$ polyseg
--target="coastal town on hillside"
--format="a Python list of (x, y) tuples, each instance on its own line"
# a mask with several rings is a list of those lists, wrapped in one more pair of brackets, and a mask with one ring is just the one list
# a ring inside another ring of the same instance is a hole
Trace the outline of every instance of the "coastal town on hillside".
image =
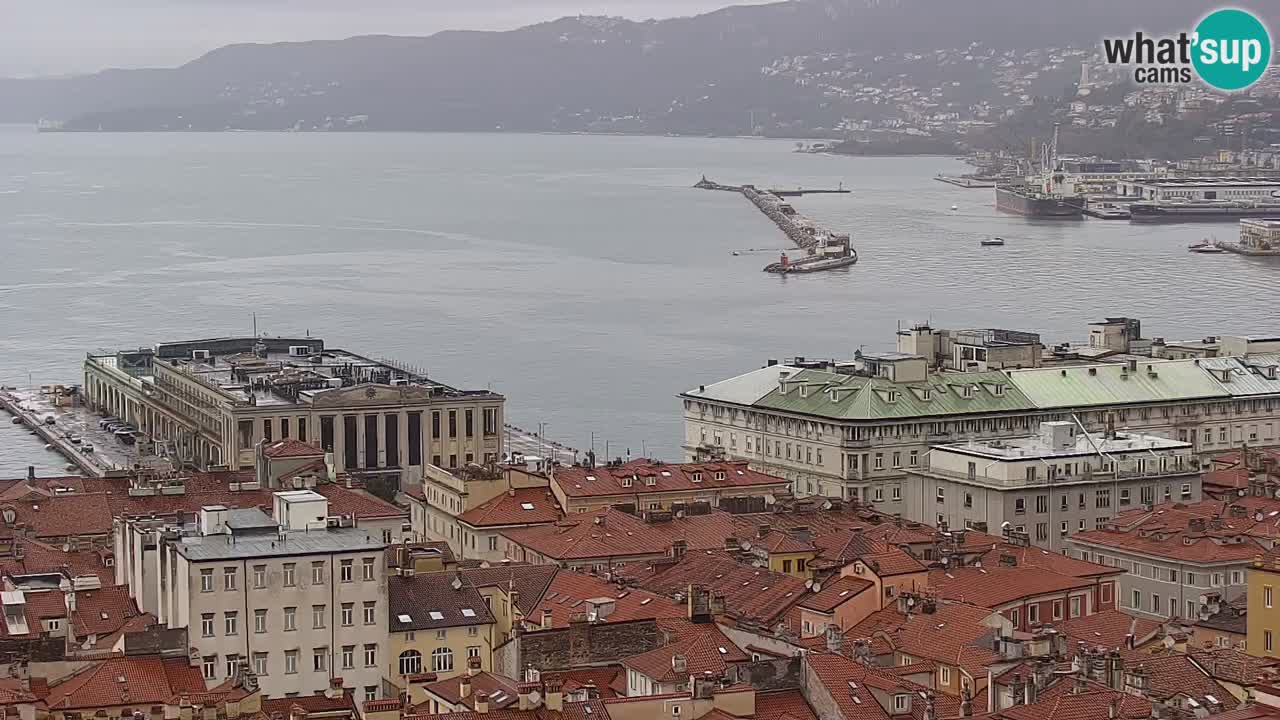
[(852, 720), (1280, 718), (1280, 610), (1273, 610), (1280, 556), (1280, 335), (1148, 337), (1137, 318), (1113, 317), (1090, 323), (1081, 342), (1048, 342), (1032, 330), (903, 326), (891, 352), (858, 352), (848, 359), (766, 359), (730, 378), (710, 377), (671, 401), (684, 420), (682, 460), (595, 457), (508, 425), (502, 394), (447, 385), (417, 368), (326, 345), (319, 337), (234, 336), (85, 354), (82, 383), (0, 391), (11, 420), (66, 457), (71, 473), (49, 477), (31, 471), (0, 482), (3, 662), (0, 708), (22, 720), (109, 718), (324, 720), (633, 720)]

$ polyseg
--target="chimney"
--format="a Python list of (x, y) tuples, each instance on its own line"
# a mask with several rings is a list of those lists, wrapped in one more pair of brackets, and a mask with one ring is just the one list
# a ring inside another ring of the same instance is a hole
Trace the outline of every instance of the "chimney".
[(36, 480), (36, 471), (35, 466), (29, 465), (27, 468), (27, 480)]
[(973, 716), (972, 699), (972, 694), (967, 685), (961, 688), (961, 700), (959, 710), (959, 718), (969, 718)]
[(1121, 696), (1117, 695), (1113, 696), (1108, 705), (1108, 720), (1115, 720), (1119, 717), (1119, 713), (1121, 701)]
[(529, 711), (535, 709), (538, 704), (535, 700), (539, 687), (539, 683), (527, 682), (523, 682), (518, 685), (518, 709), (522, 711)]
[(474, 712), (478, 714), (488, 714), (488, 695), (485, 693), (479, 693), (475, 696), (474, 707)]
[(307, 720), (308, 712), (300, 705), (294, 704), (290, 706), (289, 720)]
[(763, 538), (771, 532), (772, 528), (770, 524), (766, 523), (762, 523), (758, 525), (757, 538)]
[(828, 624), (825, 629), (826, 648), (829, 653), (840, 655), (842, 654), (844, 636), (839, 625), (833, 624)]
[(541, 629), (549, 629), (553, 627), (553, 611), (551, 608), (543, 609), (543, 614), (541, 620)]
[(459, 698), (465, 698), (471, 696), (472, 687), (470, 674), (466, 674), (460, 678), (459, 687)]
[(544, 702), (547, 712), (558, 713), (563, 711), (563, 704), (562, 681), (558, 678), (553, 678), (544, 681)]
[(477, 657), (472, 657), (467, 660), (466, 677), (472, 677), (480, 672), (481, 664), (481, 658)]
[(330, 699), (336, 699), (342, 697), (344, 681), (342, 677), (334, 677), (329, 680), (328, 688), (325, 693), (325, 696)]
[(672, 657), (671, 663), (673, 672), (683, 675), (688, 672), (687, 665), (687, 657), (681, 654), (677, 654)]

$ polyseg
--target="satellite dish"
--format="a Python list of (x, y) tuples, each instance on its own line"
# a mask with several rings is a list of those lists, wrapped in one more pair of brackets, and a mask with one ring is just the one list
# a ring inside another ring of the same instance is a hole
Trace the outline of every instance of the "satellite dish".
[(916, 601), (914, 597), (908, 597), (906, 601), (907, 606), (910, 608), (910, 607), (914, 607), (916, 603)]
[(804, 584), (807, 590), (808, 589), (812, 589), (815, 583), (812, 579), (807, 579)]
[(814, 582), (812, 586), (811, 590), (815, 593), (820, 592), (822, 588), (821, 583)]
[(743, 551), (751, 551), (751, 543), (745, 540), (741, 542), (740, 546)]

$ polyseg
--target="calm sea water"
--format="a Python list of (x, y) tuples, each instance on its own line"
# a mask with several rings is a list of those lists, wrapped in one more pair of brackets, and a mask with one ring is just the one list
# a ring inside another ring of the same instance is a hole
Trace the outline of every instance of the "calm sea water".
[[(1003, 326), (1043, 331), (1048, 341), (1083, 337), (1086, 322), (1108, 315), (1139, 315), (1148, 334), (1176, 337), (1279, 329), (1280, 265), (1237, 257), (1190, 255), (1184, 247), (1208, 234), (1231, 238), (1232, 225), (1132, 226), (1124, 222), (1036, 223), (994, 212), (991, 191), (954, 189), (931, 178), (965, 168), (948, 158), (849, 158), (793, 154), (789, 142), (742, 139), (420, 134), (44, 134), (12, 128), (0, 130), (0, 383), (76, 381), (85, 350), (252, 331), (252, 314), (269, 334), (312, 332), (331, 344), (412, 362), (452, 385), (491, 387), (509, 396), (509, 419), (525, 428), (548, 422), (548, 435), (583, 448), (594, 430), (597, 449), (678, 457), (682, 430), (677, 392), (795, 354), (848, 357), (856, 348), (890, 349), (896, 322), (930, 320), (941, 326)], [(855, 193), (798, 200), (798, 209), (852, 235), (862, 261), (849, 271), (785, 279), (759, 272), (783, 245), (780, 233), (740, 196), (689, 189), (702, 173), (722, 182), (811, 187), (843, 183)], [(0, 476), (16, 474), (32, 461), (61, 465), (19, 431), (0, 434)], [(979, 238), (1005, 236), (1005, 248), (978, 248)]]

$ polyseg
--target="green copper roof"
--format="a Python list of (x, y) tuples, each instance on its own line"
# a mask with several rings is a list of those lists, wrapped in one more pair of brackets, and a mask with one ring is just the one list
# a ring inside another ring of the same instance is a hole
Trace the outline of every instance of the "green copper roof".
[(1039, 408), (1064, 408), (1220, 397), (1231, 397), (1209, 374), (1192, 360), (1162, 361), (1137, 362), (1137, 371), (1130, 372), (1125, 363), (1013, 370), (1008, 372), (1009, 379)]
[(756, 402), (753, 406), (844, 420), (870, 420), (984, 413), (1034, 409), (1035, 405), (1001, 372), (952, 373), (932, 374), (922, 382), (892, 382), (886, 379), (847, 375), (814, 370), (803, 370), (784, 380), (785, 390), (779, 384)]

